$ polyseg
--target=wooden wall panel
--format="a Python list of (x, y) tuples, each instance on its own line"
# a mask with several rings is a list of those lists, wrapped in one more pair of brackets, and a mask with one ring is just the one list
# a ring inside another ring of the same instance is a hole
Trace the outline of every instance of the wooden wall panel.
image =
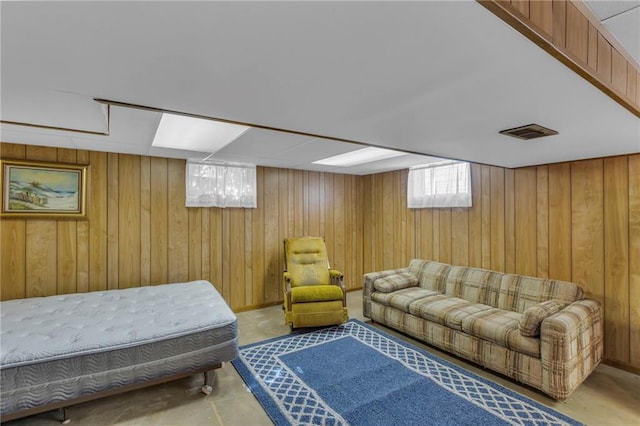
[(627, 77), (626, 92), (626, 96), (631, 100), (640, 104), (640, 100), (636, 98), (638, 90), (637, 85), (638, 83), (637, 78), (637, 74), (635, 70), (631, 65), (632, 64), (627, 64)]
[(627, 95), (626, 87), (627, 85), (627, 62), (623, 56), (616, 50), (612, 49), (611, 55), (612, 59), (612, 71), (611, 82), (613, 87), (620, 95), (625, 96)]
[[(364, 219), (362, 207), (365, 197), (364, 177), (304, 171), (259, 167), (257, 171), (258, 209), (185, 208), (184, 203), (184, 160), (62, 149), (1, 143), (2, 158), (90, 164), (87, 220), (34, 220), (4, 219), (0, 220), (2, 247), (1, 295), (3, 300), (31, 296), (36, 296), (202, 279), (211, 280), (235, 310), (282, 302), (283, 238), (313, 234), (326, 237), (331, 265), (343, 271), (348, 288), (360, 288), (364, 265), (363, 244)], [(388, 221), (390, 234), (404, 241), (414, 223), (400, 194), (389, 193), (390, 212), (401, 224)], [(392, 260), (406, 262), (410, 251), (404, 244), (393, 246)], [(387, 182), (392, 191), (403, 179), (402, 174), (393, 174)]]
[(549, 278), (549, 219), (548, 196), (548, 166), (541, 166), (537, 168), (537, 187), (536, 198), (537, 206), (536, 210), (537, 214), (536, 222), (537, 228), (536, 240), (537, 244), (537, 257), (536, 261), (537, 267), (537, 271), (536, 276), (544, 278)]
[(505, 271), (505, 181), (504, 168), (492, 167), (490, 169), (490, 263), (490, 269)]
[(589, 23), (588, 36), (588, 45), (587, 66), (593, 71), (597, 71), (597, 64), (598, 42), (598, 31), (595, 26), (591, 23)]
[(566, 49), (585, 64), (588, 58), (588, 43), (589, 33), (588, 20), (580, 12), (572, 2), (567, 2), (566, 11), (567, 30), (566, 33)]
[(505, 169), (505, 197), (504, 195), (505, 204), (504, 208), (505, 214), (505, 267), (504, 271), (508, 273), (515, 273), (515, 241), (516, 237), (515, 230), (515, 173), (513, 169)]
[[(469, 210), (469, 266), (476, 267), (482, 267), (482, 196), (482, 189), (481, 166), (477, 164), (471, 164), (472, 203), (472, 206)], [(425, 210), (430, 211), (430, 209)]]
[(572, 280), (584, 288), (588, 295), (604, 303), (604, 279), (603, 202), (603, 160), (590, 160), (572, 163), (571, 186), (572, 245)]
[(168, 274), (168, 164), (167, 159), (157, 158), (155, 157), (150, 159), (151, 186), (150, 191), (150, 221), (151, 225), (150, 234), (150, 246), (151, 284), (161, 284), (169, 281)]
[(571, 264), (572, 266), (571, 239), (571, 164), (567, 163), (549, 165), (548, 174), (549, 194), (548, 199), (549, 237), (549, 276), (556, 279), (571, 281), (572, 277)]
[(95, 291), (106, 290), (108, 281), (107, 274), (108, 245), (107, 230), (108, 223), (107, 219), (108, 207), (107, 187), (108, 175), (108, 167), (107, 154), (102, 152), (90, 152), (89, 163), (90, 161), (90, 185), (87, 212), (87, 218), (89, 226), (89, 291)]
[(184, 160), (169, 159), (167, 165), (168, 193), (167, 197), (168, 205), (167, 253), (168, 259), (168, 282), (183, 282), (188, 281), (189, 277), (188, 271), (189, 267), (188, 252), (189, 223), (188, 210), (185, 206), (185, 164)]
[[(57, 249), (56, 253), (57, 259), (57, 294), (65, 294), (77, 292), (77, 221), (73, 220), (57, 221)], [(64, 163), (75, 164), (77, 157), (76, 150), (58, 148), (57, 151), (57, 162)]]
[(611, 82), (612, 72), (612, 50), (611, 46), (607, 40), (600, 34), (598, 34), (597, 57), (597, 71), (604, 82), (609, 83)]
[(140, 157), (132, 155), (119, 155), (118, 162), (118, 234), (117, 238), (118, 244), (118, 288), (136, 287), (140, 285), (140, 257), (141, 253), (140, 234), (141, 201), (140, 184)]
[(537, 203), (536, 199), (537, 193), (537, 185), (536, 168), (532, 167), (517, 169), (515, 172), (515, 221), (516, 225), (515, 264), (515, 272), (519, 274), (530, 275), (536, 275), (537, 271)]
[(151, 284), (151, 161), (151, 157), (141, 157), (140, 160), (140, 277), (139, 284), (143, 286)]
[[(257, 200), (258, 198), (257, 208), (251, 210), (252, 248), (252, 305), (258, 305), (263, 302), (265, 289), (265, 235), (264, 214), (265, 202), (259, 200), (265, 200), (265, 195), (264, 190), (265, 186), (264, 177), (264, 168), (257, 168)], [(303, 205), (308, 207), (308, 202)], [(303, 214), (309, 212), (303, 210)], [(306, 236), (307, 231), (303, 232)]]
[[(59, 287), (57, 283), (57, 260), (57, 221), (31, 219), (26, 222), (26, 240), (25, 244), (26, 258), (26, 297), (47, 296), (56, 294)], [(57, 148), (27, 146), (25, 158), (31, 160), (53, 162), (57, 161)]]
[[(88, 220), (84, 220), (77, 223), (77, 242), (76, 240), (77, 260), (76, 269), (77, 277), (76, 282), (77, 292), (85, 292), (89, 291), (89, 224)], [(76, 160), (78, 164), (89, 164), (90, 159), (90, 155), (89, 151), (83, 150), (78, 150)], [(90, 186), (91, 182), (86, 183)]]
[(189, 208), (188, 211), (188, 280), (195, 280), (202, 276), (202, 251), (203, 247), (202, 236), (202, 208)]
[[(365, 257), (378, 251), (381, 256), (372, 257), (367, 263), (372, 271), (407, 266), (395, 256), (382, 250), (386, 238), (409, 238), (403, 244), (413, 244), (417, 258), (443, 261), (449, 249), (443, 249), (451, 240), (451, 262), (458, 265), (468, 265), (536, 276), (578, 282), (588, 294), (604, 304), (606, 329), (606, 361), (636, 372), (640, 366), (640, 305), (634, 301), (640, 300), (640, 262), (633, 261), (640, 258), (640, 154), (523, 168), (511, 170), (475, 164), (471, 165), (473, 207), (466, 209), (412, 209), (415, 217), (413, 233), (387, 233), (385, 222), (392, 226), (394, 221), (381, 216), (402, 214), (402, 211), (381, 208), (384, 192), (402, 193), (403, 186), (395, 180), (392, 172), (363, 178), (367, 190), (363, 208), (369, 215), (364, 215), (365, 227), (363, 240)], [(467, 253), (457, 251), (465, 244), (468, 249)], [(368, 247), (370, 243), (381, 247)]]
[(529, 15), (532, 22), (549, 38), (553, 36), (553, 3), (549, 1), (530, 1), (530, 13)]
[(640, 302), (640, 261), (640, 154), (636, 154), (628, 158), (629, 164), (628, 182), (629, 196), (629, 211), (628, 215), (629, 219), (629, 304), (629, 335), (630, 347), (629, 364), (636, 367), (640, 366)]
[(567, 0), (552, 0), (552, 18), (553, 27), (552, 36), (553, 44), (559, 47), (564, 48), (566, 44), (566, 8)]
[[(0, 220), (2, 250), (1, 297), (5, 299), (54, 294), (72, 290), (76, 268), (75, 291), (90, 291), (144, 284), (147, 279), (153, 284), (203, 278), (211, 281), (237, 311), (281, 302), (282, 240), (288, 233), (331, 236), (329, 256), (333, 265), (342, 267), (349, 289), (360, 288), (363, 272), (402, 267), (413, 257), (445, 261), (574, 281), (583, 286), (588, 294), (604, 302), (607, 348), (606, 359), (620, 366), (640, 369), (640, 308), (633, 301), (640, 298), (640, 241), (640, 154), (511, 170), (472, 164), (473, 207), (466, 209), (407, 209), (405, 200), (406, 170), (362, 177), (258, 167), (258, 209), (188, 209), (184, 207), (184, 161), (93, 152), (77, 151), (75, 162), (91, 164), (88, 220), (75, 222), (75, 247), (73, 227), (61, 227), (58, 220)], [(58, 154), (71, 160), (73, 152), (13, 144), (0, 144), (2, 158), (21, 158), (57, 161)]]
[[(458, 265), (469, 266), (469, 218), (468, 209), (464, 208), (453, 208), (451, 215), (451, 263)], [(410, 208), (411, 213), (415, 211)], [(416, 229), (413, 226), (409, 229)]]
[[(26, 252), (25, 242), (26, 228), (26, 221), (21, 219), (1, 220), (0, 223), (0, 300), (6, 300), (26, 297), (26, 260), (25, 256)], [(5, 159), (24, 159), (26, 156), (26, 148), (24, 145), (12, 144), (0, 144), (0, 158)]]
[(481, 180), (482, 184), (481, 189), (481, 209), (482, 213), (481, 230), (481, 245), (482, 249), (481, 254), (481, 264), (482, 268), (489, 269), (491, 268), (491, 170), (490, 166), (483, 165), (481, 168)]
[(118, 154), (109, 153), (107, 156), (107, 171), (108, 175), (107, 184), (107, 289), (115, 289), (119, 288), (119, 264), (118, 260), (119, 256), (118, 248), (119, 224), (119, 197), (118, 193), (119, 187), (118, 183), (119, 179)]
[(628, 161), (627, 157), (616, 157), (604, 159), (604, 276), (605, 310), (607, 314), (605, 322), (605, 357), (624, 363), (629, 363), (629, 224), (628, 209), (629, 194)]

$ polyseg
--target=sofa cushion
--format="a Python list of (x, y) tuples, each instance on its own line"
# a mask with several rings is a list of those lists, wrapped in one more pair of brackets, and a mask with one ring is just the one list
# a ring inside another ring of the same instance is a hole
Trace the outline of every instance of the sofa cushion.
[(495, 308), (486, 305), (470, 302), (466, 300), (446, 295), (441, 295), (442, 297), (436, 298), (434, 297), (415, 301), (409, 307), (409, 312), (424, 319), (444, 325), (457, 330), (462, 330), (462, 320), (469, 315), (486, 310)]
[(370, 298), (374, 301), (387, 306), (391, 306), (402, 311), (407, 312), (409, 311), (409, 305), (416, 300), (440, 295), (438, 292), (425, 289), (418, 287), (409, 287), (411, 288), (402, 289), (391, 293), (373, 292)]
[(409, 267), (409, 271), (414, 273), (418, 278), (419, 286), (429, 290), (435, 290), (444, 293), (446, 278), (452, 266), (448, 264), (430, 261), (412, 261)]
[(445, 285), (445, 294), (464, 299), (469, 301), (497, 307), (497, 303), (499, 291), (504, 273), (477, 268), (453, 266), (448, 273)]
[(512, 311), (522, 313), (530, 307), (547, 300), (557, 300), (567, 305), (583, 298), (583, 290), (576, 283), (524, 276), (507, 274), (503, 277), (498, 298), (498, 308)]
[(400, 272), (400, 273), (384, 276), (386, 277), (379, 278), (374, 281), (374, 288), (378, 291), (385, 293), (391, 292), (410, 287), (414, 287), (418, 285), (418, 281), (415, 275), (409, 272)]
[(492, 308), (466, 317), (462, 320), (462, 330), (466, 333), (476, 337), (496, 343), (509, 349), (535, 357), (540, 359), (540, 339), (531, 337), (523, 336), (519, 330), (519, 323), (522, 315), (516, 312), (508, 311), (496, 308)]
[(554, 300), (545, 301), (526, 309), (519, 323), (519, 330), (522, 335), (531, 337), (540, 335), (540, 328), (543, 320), (552, 315), (560, 311), (565, 306), (561, 302)]

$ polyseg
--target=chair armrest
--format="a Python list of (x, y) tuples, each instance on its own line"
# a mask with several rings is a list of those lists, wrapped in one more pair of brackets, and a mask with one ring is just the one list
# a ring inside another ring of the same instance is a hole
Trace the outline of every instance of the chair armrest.
[(329, 272), (330, 276), (331, 284), (339, 286), (342, 290), (343, 294), (343, 306), (347, 307), (346, 306), (346, 287), (344, 283), (344, 276), (342, 272), (336, 270), (330, 269)]
[(557, 399), (565, 399), (598, 365), (601, 361), (603, 356), (603, 312), (599, 302), (591, 299), (583, 299), (573, 303), (543, 321), (541, 327), (541, 351), (543, 391)]
[(286, 310), (291, 310), (291, 276), (290, 272), (284, 270), (283, 275), (283, 287), (284, 301), (286, 305)]
[(367, 273), (363, 275), (363, 314), (365, 317), (370, 318), (370, 297), (374, 290), (375, 290), (373, 284), (376, 279), (395, 274), (402, 272), (408, 272), (408, 267), (403, 268), (387, 270), (377, 272), (373, 272)]
[(340, 285), (338, 286), (344, 287), (344, 276), (342, 272), (336, 270), (330, 269), (329, 272), (330, 276), (331, 284), (336, 285)]

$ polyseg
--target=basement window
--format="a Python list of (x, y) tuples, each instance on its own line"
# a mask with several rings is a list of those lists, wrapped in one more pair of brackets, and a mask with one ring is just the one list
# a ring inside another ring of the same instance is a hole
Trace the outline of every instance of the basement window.
[(470, 164), (466, 162), (452, 161), (444, 161), (411, 167), (409, 171), (407, 195), (409, 208), (437, 208), (472, 207)]
[(256, 166), (250, 164), (205, 162), (188, 160), (186, 167), (186, 207), (222, 207), (257, 208), (256, 186)]

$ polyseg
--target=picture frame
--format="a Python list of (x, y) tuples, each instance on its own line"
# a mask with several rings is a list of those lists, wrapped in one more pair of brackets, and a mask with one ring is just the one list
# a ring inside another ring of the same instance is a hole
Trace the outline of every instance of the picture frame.
[(2, 207), (0, 213), (1, 218), (42, 218), (63, 219), (86, 218), (87, 198), (87, 183), (88, 165), (56, 163), (16, 160), (0, 160), (0, 170), (2, 186)]

